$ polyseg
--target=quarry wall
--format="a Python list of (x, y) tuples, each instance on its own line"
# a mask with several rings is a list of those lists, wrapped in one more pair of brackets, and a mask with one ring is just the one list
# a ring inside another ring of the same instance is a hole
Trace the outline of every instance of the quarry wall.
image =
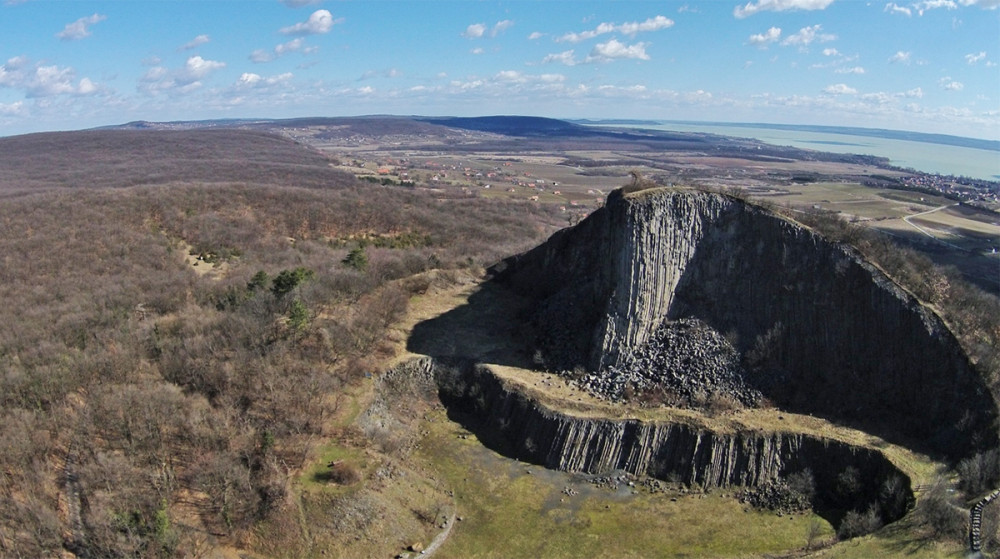
[[(483, 443), (506, 455), (561, 471), (603, 474), (618, 470), (704, 488), (757, 487), (771, 480), (809, 470), (815, 480), (819, 505), (848, 510), (864, 510), (873, 504), (881, 508), (887, 522), (896, 520), (906, 508), (881, 503), (890, 482), (900, 489), (894, 496), (912, 502), (911, 480), (876, 450), (794, 433), (767, 433), (754, 431), (719, 433), (686, 424), (583, 417), (558, 412), (510, 387), (487, 366), (470, 363), (435, 365), (441, 397), (452, 416), (474, 431)], [(842, 475), (851, 468), (858, 484), (849, 495), (840, 490)]]

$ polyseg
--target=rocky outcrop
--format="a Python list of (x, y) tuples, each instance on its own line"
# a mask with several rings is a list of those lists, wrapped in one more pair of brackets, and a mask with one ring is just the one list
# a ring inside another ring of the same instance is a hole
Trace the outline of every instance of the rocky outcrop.
[[(510, 388), (486, 366), (468, 363), (437, 367), (442, 400), (456, 418), (465, 423), (486, 444), (507, 455), (555, 469), (596, 474), (622, 470), (638, 476), (648, 476), (703, 488), (752, 487), (808, 469), (815, 480), (819, 506), (863, 510), (876, 503), (887, 522), (901, 517), (912, 498), (909, 479), (878, 451), (794, 433), (731, 432), (719, 433), (681, 423), (663, 423), (583, 417), (557, 412), (526, 396), (522, 391)], [(844, 472), (850, 471), (853, 485), (849, 491), (842, 490)], [(897, 489), (891, 493), (883, 488), (891, 486)]]
[[(722, 194), (658, 189), (626, 195), (616, 190), (603, 207), (572, 229), (562, 230), (536, 249), (509, 259), (494, 268), (496, 279), (533, 300), (535, 311), (528, 318), (533, 327), (536, 347), (551, 369), (583, 368), (596, 373), (625, 367), (665, 322), (694, 318), (726, 337), (740, 354), (747, 382), (781, 407), (872, 428), (884, 436), (920, 442), (926, 451), (956, 457), (996, 442), (997, 406), (952, 334), (935, 314), (847, 246), (829, 243), (813, 232), (776, 214)], [(695, 375), (693, 368), (669, 374)]]

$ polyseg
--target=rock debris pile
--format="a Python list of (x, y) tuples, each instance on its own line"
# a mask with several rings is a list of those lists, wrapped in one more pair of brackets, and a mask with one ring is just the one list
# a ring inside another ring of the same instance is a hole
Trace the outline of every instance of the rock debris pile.
[(614, 401), (622, 401), (629, 398), (641, 398), (645, 395), (658, 395), (663, 404), (702, 407), (710, 404), (712, 398), (730, 398), (742, 406), (754, 406), (760, 401), (761, 393), (747, 383), (739, 352), (726, 338), (700, 320), (691, 317), (672, 321), (664, 321), (655, 331), (646, 344), (624, 356), (620, 365), (609, 367), (599, 372), (586, 374), (577, 380), (579, 386), (597, 396)]
[(783, 514), (795, 514), (805, 512), (811, 509), (812, 503), (809, 496), (791, 488), (786, 480), (779, 479), (773, 479), (762, 485), (757, 487), (746, 488), (738, 494), (739, 501), (758, 509), (768, 510)]

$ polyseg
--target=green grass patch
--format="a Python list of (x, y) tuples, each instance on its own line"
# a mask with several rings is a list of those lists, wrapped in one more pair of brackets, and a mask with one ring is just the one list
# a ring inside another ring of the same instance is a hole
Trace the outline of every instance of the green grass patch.
[(331, 480), (329, 463), (341, 461), (352, 465), (360, 470), (363, 476), (367, 475), (370, 464), (363, 449), (345, 446), (335, 442), (331, 442), (319, 448), (315, 459), (304, 469), (298, 478), (298, 483), (303, 490), (310, 491), (319, 491), (338, 494), (351, 491), (355, 484), (347, 485), (338, 484)]
[(548, 470), (502, 457), (480, 445), (475, 438), (437, 412), (430, 419), (418, 456), (443, 477), (444, 484), (454, 491), (458, 514), (463, 517), (437, 556), (444, 558), (507, 557), (732, 557), (778, 553), (805, 548), (812, 524), (818, 524), (818, 539), (830, 539), (833, 527), (816, 515), (778, 516), (774, 513), (754, 511), (739, 503), (730, 492), (718, 490), (712, 494), (652, 493), (640, 488), (612, 490), (595, 486), (579, 476)]

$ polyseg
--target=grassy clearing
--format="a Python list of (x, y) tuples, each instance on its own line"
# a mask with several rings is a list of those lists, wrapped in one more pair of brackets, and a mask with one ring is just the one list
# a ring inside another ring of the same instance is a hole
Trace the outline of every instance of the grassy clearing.
[(442, 476), (442, 482), (454, 491), (458, 514), (462, 518), (439, 553), (439, 558), (498, 557), (739, 557), (786, 552), (805, 548), (811, 526), (816, 525), (818, 541), (831, 538), (833, 531), (827, 522), (814, 515), (783, 516), (750, 510), (726, 493), (688, 495), (679, 492), (651, 493), (644, 490), (613, 491), (595, 487), (580, 476), (546, 470), (499, 456), (481, 445), (472, 435), (437, 411), (429, 414), (425, 423), (426, 435), (417, 456)]
[(862, 559), (881, 558), (890, 559), (894, 558), (919, 559), (963, 559), (969, 556), (966, 548), (953, 542), (940, 542), (921, 536), (921, 529), (910, 516), (873, 534), (853, 539), (813, 553), (807, 556), (816, 559)]

